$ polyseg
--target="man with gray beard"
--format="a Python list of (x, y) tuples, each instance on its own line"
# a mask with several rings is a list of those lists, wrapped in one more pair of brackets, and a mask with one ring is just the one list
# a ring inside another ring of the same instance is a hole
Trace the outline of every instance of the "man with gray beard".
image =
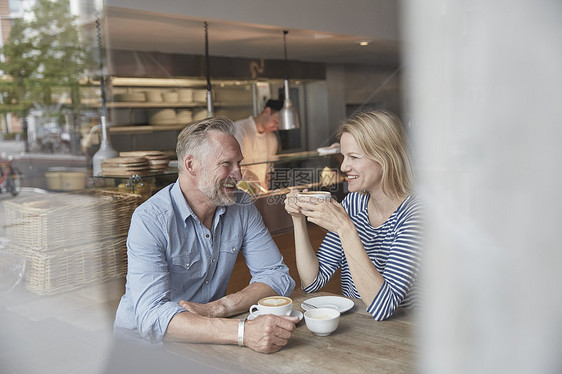
[[(173, 341), (244, 345), (256, 351), (267, 353), (274, 352), (286, 345), (299, 318), (287, 316), (263, 315), (249, 322), (226, 318), (246, 311), (261, 298), (273, 295), (290, 296), (295, 284), (259, 213), (246, 194), (236, 189), (237, 182), (241, 179), (240, 166), (243, 157), (234, 133), (233, 123), (225, 117), (203, 119), (187, 127), (179, 134), (177, 145), (178, 167), (178, 180), (160, 191), (136, 209), (132, 218), (127, 242), (128, 252), (128, 269), (125, 293), (119, 304), (114, 325), (114, 335), (119, 338), (143, 339), (155, 344), (167, 340)], [(252, 277), (249, 285), (237, 293), (226, 295), (226, 290), (238, 253), (242, 252)]]

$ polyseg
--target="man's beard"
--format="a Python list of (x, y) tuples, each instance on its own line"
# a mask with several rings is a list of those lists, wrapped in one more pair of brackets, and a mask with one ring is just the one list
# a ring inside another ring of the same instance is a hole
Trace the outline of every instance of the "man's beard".
[(220, 181), (216, 185), (210, 177), (208, 178), (202, 178), (199, 182), (199, 190), (214, 204), (218, 206), (227, 206), (232, 205), (236, 202), (236, 197), (234, 194), (231, 196), (225, 191), (223, 189), (223, 183), (231, 183), (236, 186), (236, 182), (234, 180), (230, 181)]

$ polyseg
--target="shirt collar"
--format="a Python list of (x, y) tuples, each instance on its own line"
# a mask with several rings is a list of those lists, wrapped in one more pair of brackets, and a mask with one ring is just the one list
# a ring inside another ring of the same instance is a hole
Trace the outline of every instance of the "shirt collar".
[(186, 221), (189, 216), (195, 216), (195, 215), (191, 208), (184, 197), (180, 187), (179, 178), (175, 183), (171, 190), (171, 196), (175, 206), (177, 207), (180, 216), (184, 222)]
[[(171, 190), (171, 197), (174, 202), (183, 221), (186, 222), (190, 216), (197, 220), (199, 220), (186, 200), (181, 190), (179, 180), (179, 178), (174, 185)], [(215, 212), (215, 218), (212, 226), (216, 226), (219, 217), (223, 215), (226, 211), (227, 207), (225, 206), (218, 206)]]

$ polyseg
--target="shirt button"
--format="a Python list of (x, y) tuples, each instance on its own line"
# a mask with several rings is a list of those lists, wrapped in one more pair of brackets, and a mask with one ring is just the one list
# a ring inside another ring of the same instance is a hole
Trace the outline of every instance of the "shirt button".
[(191, 266), (190, 265), (190, 263), (188, 262), (184, 265), (187, 267)]
[(204, 235), (207, 237), (205, 238), (209, 238), (209, 234)]
[(231, 251), (234, 252), (236, 252), (236, 248), (234, 246)]
[(210, 282), (207, 280), (206, 279), (205, 284), (208, 284)]
[(214, 264), (216, 262), (216, 258), (213, 258), (212, 261)]

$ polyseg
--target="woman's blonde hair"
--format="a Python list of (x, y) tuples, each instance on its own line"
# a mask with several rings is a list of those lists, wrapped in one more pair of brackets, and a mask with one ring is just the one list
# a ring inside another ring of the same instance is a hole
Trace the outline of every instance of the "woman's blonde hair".
[(361, 112), (343, 121), (338, 132), (338, 140), (345, 133), (351, 134), (366, 157), (379, 163), (382, 167), (382, 189), (384, 194), (394, 199), (404, 198), (412, 192), (413, 186), (413, 177), (411, 165), (407, 152), (407, 145), (405, 132), (401, 122), (395, 114), (384, 110), (376, 110), (372, 111)]

